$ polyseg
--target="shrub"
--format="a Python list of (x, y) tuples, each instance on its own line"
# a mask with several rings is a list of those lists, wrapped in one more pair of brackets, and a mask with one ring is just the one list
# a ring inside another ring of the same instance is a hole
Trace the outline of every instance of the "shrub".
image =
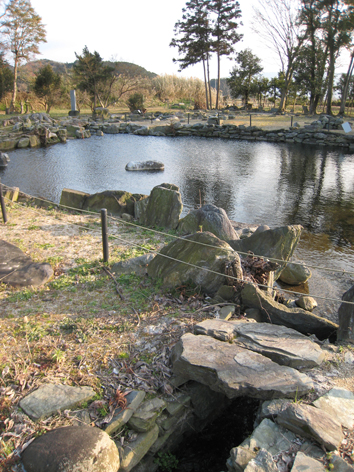
[(134, 94), (130, 96), (127, 102), (128, 108), (129, 106), (130, 111), (139, 110), (143, 110), (144, 108), (144, 97), (142, 94), (138, 93), (134, 93)]

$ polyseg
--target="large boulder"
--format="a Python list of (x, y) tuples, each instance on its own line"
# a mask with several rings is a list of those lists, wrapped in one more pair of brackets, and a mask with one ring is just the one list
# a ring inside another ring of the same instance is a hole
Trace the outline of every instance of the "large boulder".
[[(295, 225), (291, 226), (285, 226), (260, 232), (256, 232), (247, 238), (233, 241), (230, 241), (230, 244), (237, 252), (248, 253), (250, 250), (253, 254), (271, 259), (273, 258), (278, 260), (289, 261), (292, 256), (299, 241), (302, 229), (302, 225)], [(274, 274), (274, 279), (277, 279), (285, 266), (285, 264), (278, 268)]]
[(321, 340), (328, 338), (335, 340), (338, 327), (338, 325), (326, 319), (299, 308), (289, 308), (284, 305), (277, 302), (269, 295), (252, 284), (246, 284), (241, 292), (242, 305), (248, 308), (256, 308), (261, 311), (262, 321), (288, 327), (296, 330), (306, 335), (310, 334), (314, 334)]
[(60, 201), (60, 205), (62, 205), (66, 207), (78, 209), (82, 209), (85, 202), (86, 198), (90, 196), (90, 194), (76, 190), (65, 188), (62, 191)]
[(137, 194), (132, 194), (128, 192), (124, 191), (110, 191), (108, 190), (103, 192), (94, 194), (86, 197), (85, 201), (82, 207), (83, 210), (99, 211), (103, 208), (107, 209), (108, 213), (116, 216), (120, 216), (124, 213), (134, 216), (134, 206), (135, 202), (145, 197), (145, 195)]
[(210, 294), (214, 294), (225, 281), (225, 275), (217, 275), (225, 273), (225, 267), (228, 262), (235, 261), (236, 272), (237, 278), (242, 278), (242, 271), (238, 254), (225, 242), (219, 239), (211, 233), (205, 232), (192, 235), (184, 238), (178, 239), (164, 247), (148, 266), (148, 274), (152, 277), (162, 279), (165, 287), (176, 287), (185, 283), (192, 282), (196, 285), (201, 287), (203, 291)]
[(338, 312), (339, 320), (338, 341), (354, 341), (354, 284), (348, 291), (343, 294), (342, 298), (343, 302), (350, 302), (353, 304), (346, 303), (342, 303), (339, 308)]
[(164, 183), (153, 188), (146, 204), (141, 207), (139, 218), (139, 223), (149, 226), (155, 226), (170, 229), (176, 229), (179, 222), (179, 218), (183, 208), (182, 199), (178, 187), (172, 184)]
[(211, 204), (207, 204), (199, 209), (191, 211), (184, 218), (180, 220), (178, 227), (178, 231), (183, 234), (190, 234), (199, 231), (202, 227), (202, 231), (207, 231), (212, 233), (220, 239), (227, 241), (238, 239), (238, 236), (233, 227), (226, 213), (223, 209)]
[(22, 461), (27, 472), (56, 472), (60, 471), (67, 472), (117, 472), (120, 465), (119, 453), (117, 447), (114, 442), (107, 433), (97, 428), (81, 425), (83, 426), (72, 426), (55, 429), (35, 439), (25, 450), (22, 454)]

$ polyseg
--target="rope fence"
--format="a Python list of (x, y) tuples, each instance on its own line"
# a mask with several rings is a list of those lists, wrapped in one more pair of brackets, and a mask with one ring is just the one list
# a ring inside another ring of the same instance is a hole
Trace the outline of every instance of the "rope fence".
[[(172, 235), (168, 233), (144, 226), (108, 215), (106, 210), (101, 210), (101, 219), (103, 250), (103, 258), (104, 262), (108, 262), (108, 250), (107, 225), (106, 218), (117, 223), (132, 227), (137, 230), (147, 230), (158, 235), (199, 245), (214, 249), (221, 249), (215, 246), (196, 241), (191, 241), (183, 237), (176, 235)], [(226, 277), (237, 282), (245, 282), (242, 279), (206, 268), (159, 253), (159, 256), (184, 265), (211, 273), (218, 276)], [(99, 218), (100, 214), (96, 212), (76, 208), (54, 203), (41, 197), (35, 197), (25, 193), (21, 192), (25, 197), (47, 203), (55, 207), (77, 212)], [(131, 247), (142, 250), (147, 254), (152, 251), (143, 246), (125, 239), (120, 236), (111, 234), (110, 238), (118, 240)], [(330, 272), (350, 275), (353, 278), (354, 272), (305, 264), (307, 267), (319, 270)], [(354, 305), (354, 302), (346, 301), (336, 298), (325, 297), (308, 293), (307, 296), (323, 300), (350, 305)], [(289, 294), (303, 296), (304, 293), (277, 287), (279, 291)], [(97, 230), (71, 222), (72, 225), (89, 232), (97, 232)], [(256, 258), (265, 258), (264, 256), (247, 253), (239, 251), (235, 251), (239, 254)], [(286, 261), (279, 259), (267, 257), (267, 260), (284, 264)], [(7, 200), (13, 204), (20, 206), (25, 206), (24, 203), (15, 202), (3, 196), (3, 200)], [(266, 285), (252, 282), (256, 287), (269, 289), (270, 287)], [(1, 186), (12, 191), (12, 188), (0, 183), (0, 196), (2, 195)], [(302, 265), (302, 263), (290, 262), (295, 265), (297, 264)], [(35, 212), (35, 208), (26, 207)]]

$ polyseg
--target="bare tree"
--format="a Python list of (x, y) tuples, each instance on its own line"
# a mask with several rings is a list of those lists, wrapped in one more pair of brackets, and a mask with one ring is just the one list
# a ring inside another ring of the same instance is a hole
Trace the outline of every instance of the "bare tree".
[(283, 72), (285, 80), (281, 93), (281, 97), (279, 107), (279, 111), (284, 111), (286, 103), (286, 98), (292, 78), (295, 64), (304, 40), (304, 35), (301, 34), (302, 28), (298, 20), (299, 16), (300, 6), (299, 0), (258, 0), (258, 6), (254, 8), (254, 20), (252, 25), (253, 31), (261, 36), (267, 46), (276, 52), (281, 64), (281, 71)]

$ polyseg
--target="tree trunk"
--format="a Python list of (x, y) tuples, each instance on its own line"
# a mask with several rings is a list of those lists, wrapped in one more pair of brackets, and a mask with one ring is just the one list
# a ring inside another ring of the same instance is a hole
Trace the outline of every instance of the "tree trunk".
[(333, 48), (331, 48), (329, 58), (330, 56), (330, 60), (328, 70), (328, 80), (327, 97), (327, 101), (326, 114), (328, 115), (332, 115), (332, 106), (333, 86), (334, 76), (335, 60), (335, 56)]
[(204, 82), (205, 87), (206, 101), (206, 109), (209, 110), (208, 92), (207, 81), (206, 68), (205, 63), (205, 59), (203, 58), (203, 64)]
[(218, 63), (217, 72), (217, 90), (216, 105), (216, 109), (219, 109), (219, 102), (220, 84), (220, 55), (221, 54), (217, 53), (217, 65)]
[(207, 57), (207, 77), (208, 83), (209, 97), (209, 101), (210, 109), (212, 109), (212, 96), (211, 92), (210, 75), (210, 69), (209, 58), (209, 54)]
[(348, 95), (350, 81), (353, 73), (354, 63), (354, 50), (351, 55), (351, 58), (346, 77), (345, 82), (343, 93), (342, 95), (340, 108), (339, 113), (340, 115), (344, 115), (347, 97)]
[(14, 78), (13, 91), (12, 98), (10, 106), (10, 110), (12, 113), (15, 109), (15, 105), (17, 94), (17, 85), (18, 67), (18, 58), (19, 57), (15, 56), (14, 69)]

